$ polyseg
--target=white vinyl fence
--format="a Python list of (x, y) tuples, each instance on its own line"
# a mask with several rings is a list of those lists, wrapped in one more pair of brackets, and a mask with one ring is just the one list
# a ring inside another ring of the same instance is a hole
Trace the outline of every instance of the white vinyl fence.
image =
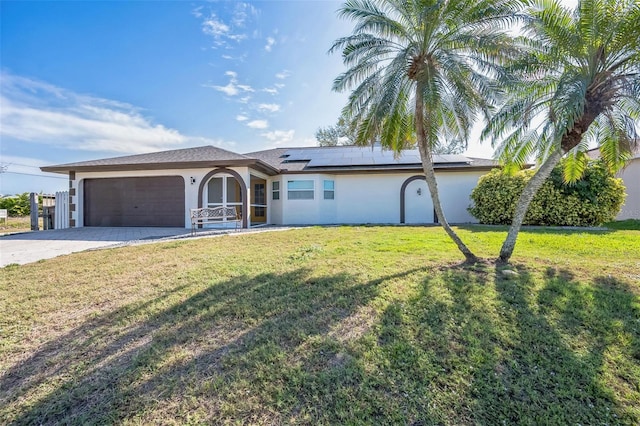
[(62, 229), (69, 228), (69, 191), (61, 191), (55, 193), (55, 222), (54, 229)]

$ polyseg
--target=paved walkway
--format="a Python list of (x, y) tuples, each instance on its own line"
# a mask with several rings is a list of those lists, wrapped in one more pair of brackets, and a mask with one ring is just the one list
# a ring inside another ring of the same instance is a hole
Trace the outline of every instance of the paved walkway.
[[(0, 267), (12, 264), (24, 264), (75, 252), (112, 246), (130, 245), (145, 242), (190, 237), (190, 230), (183, 228), (119, 227), (85, 227), (56, 230), (38, 231), (0, 236)], [(228, 230), (199, 230), (198, 237), (230, 233)]]

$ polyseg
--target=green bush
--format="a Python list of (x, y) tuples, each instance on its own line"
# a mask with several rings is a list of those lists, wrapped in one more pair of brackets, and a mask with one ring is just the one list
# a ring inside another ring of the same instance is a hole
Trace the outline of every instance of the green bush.
[[(524, 220), (525, 225), (570, 226), (595, 226), (613, 220), (620, 210), (625, 198), (625, 189), (621, 180), (612, 176), (600, 161), (590, 162), (581, 180), (571, 184), (564, 183), (562, 175), (562, 164), (556, 167), (533, 199)], [(473, 205), (467, 210), (483, 224), (511, 224), (517, 200), (529, 179), (533, 176), (534, 171), (528, 170), (519, 172), (514, 175), (508, 175), (497, 168), (481, 178), (471, 194)]]
[(30, 214), (30, 198), (29, 193), (24, 193), (19, 195), (3, 197), (0, 197), (0, 209), (6, 209), (9, 216), (14, 217), (26, 216)]

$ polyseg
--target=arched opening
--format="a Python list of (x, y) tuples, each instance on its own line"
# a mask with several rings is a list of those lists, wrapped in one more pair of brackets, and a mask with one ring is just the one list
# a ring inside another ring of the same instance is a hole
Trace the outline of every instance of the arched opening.
[[(198, 207), (217, 207), (219, 206), (235, 208), (238, 213), (242, 218), (242, 226), (246, 228), (248, 223), (247, 216), (248, 209), (247, 190), (246, 184), (240, 175), (233, 170), (221, 168), (213, 171), (206, 175), (200, 184), (199, 193)], [(221, 224), (212, 226), (224, 227), (227, 226), (226, 220), (223, 220)], [(236, 226), (231, 224), (228, 226)]]
[(402, 183), (400, 194), (400, 223), (414, 224), (437, 223), (437, 218), (433, 206), (429, 190), (424, 176), (418, 175), (409, 178)]

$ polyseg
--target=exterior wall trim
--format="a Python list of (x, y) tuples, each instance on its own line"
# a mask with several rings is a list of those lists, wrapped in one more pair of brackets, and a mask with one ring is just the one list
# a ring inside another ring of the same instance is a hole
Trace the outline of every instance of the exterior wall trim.
[(248, 216), (249, 212), (248, 205), (248, 192), (246, 183), (239, 173), (231, 169), (221, 167), (216, 169), (215, 169), (206, 174), (200, 182), (198, 190), (198, 208), (202, 208), (203, 204), (202, 199), (203, 199), (204, 187), (214, 175), (222, 173), (227, 173), (233, 176), (240, 184), (242, 201), (242, 228), (248, 228)]
[(400, 223), (403, 224), (405, 223), (405, 194), (407, 186), (412, 182), (418, 180), (426, 180), (425, 175), (414, 175), (405, 180), (401, 186), (400, 195)]

